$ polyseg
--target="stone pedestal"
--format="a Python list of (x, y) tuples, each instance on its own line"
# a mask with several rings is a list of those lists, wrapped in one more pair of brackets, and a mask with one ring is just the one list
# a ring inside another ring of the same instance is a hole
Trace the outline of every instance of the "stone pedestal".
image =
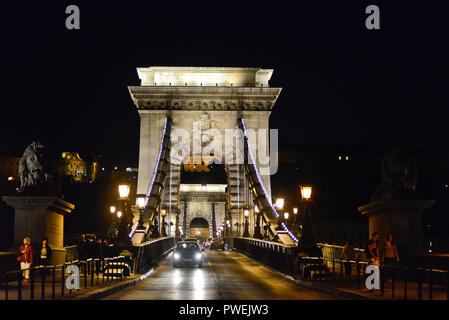
[(40, 248), (42, 239), (47, 236), (48, 242), (52, 249), (52, 258), (49, 264), (61, 264), (65, 262), (65, 250), (63, 245), (64, 227), (64, 215), (73, 212), (74, 205), (57, 197), (51, 196), (18, 196), (4, 196), (3, 199), (8, 205), (14, 208), (14, 244), (10, 251), (17, 252), (18, 248), (23, 242), (23, 238), (27, 236), (31, 238), (32, 246), (36, 251)]
[(393, 235), (393, 240), (396, 244), (400, 255), (418, 255), (424, 253), (423, 246), (423, 232), (422, 213), (427, 209), (434, 205), (435, 200), (398, 200), (390, 199), (388, 200), (380, 200), (371, 202), (358, 208), (361, 213), (369, 217), (369, 231), (370, 237), (373, 232), (378, 232), (380, 236), (380, 244), (382, 246), (388, 233)]

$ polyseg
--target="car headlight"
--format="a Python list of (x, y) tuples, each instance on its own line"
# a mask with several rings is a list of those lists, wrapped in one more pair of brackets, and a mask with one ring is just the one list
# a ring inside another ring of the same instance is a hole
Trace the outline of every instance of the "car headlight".
[(180, 258), (180, 254), (178, 253), (174, 253), (174, 259), (179, 259)]
[(201, 253), (197, 253), (195, 256), (196, 259), (199, 260), (203, 257), (202, 256)]

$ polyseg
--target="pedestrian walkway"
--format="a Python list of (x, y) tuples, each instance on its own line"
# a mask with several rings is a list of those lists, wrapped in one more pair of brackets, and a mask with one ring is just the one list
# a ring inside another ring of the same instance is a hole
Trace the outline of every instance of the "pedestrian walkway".
[(294, 277), (297, 282), (312, 287), (328, 290), (332, 290), (359, 296), (363, 298), (382, 300), (436, 300), (445, 300), (449, 299), (448, 286), (440, 284), (434, 284), (428, 281), (422, 281), (420, 291), (420, 284), (416, 281), (407, 281), (405, 286), (405, 279), (398, 279), (394, 281), (385, 281), (383, 293), (381, 289), (369, 290), (365, 284), (366, 277), (362, 271), (359, 278), (355, 269), (352, 272), (350, 278), (344, 274), (344, 266), (342, 271), (340, 264), (336, 264), (332, 266), (331, 262), (328, 266), (331, 272), (328, 279), (318, 280), (303, 279), (300, 275)]
[(67, 277), (65, 276), (63, 281), (62, 276), (60, 273), (55, 276), (54, 282), (51, 276), (45, 278), (45, 282), (43, 282), (40, 274), (37, 274), (34, 283), (34, 290), (31, 282), (27, 284), (22, 282), (22, 288), (20, 293), (18, 281), (9, 281), (7, 287), (4, 283), (0, 289), (0, 300), (48, 300), (55, 299), (59, 300), (74, 299), (96, 292), (113, 288), (139, 279), (142, 275), (133, 275), (121, 278), (116, 278), (104, 276), (102, 273), (87, 276), (87, 279), (84, 274), (80, 274), (80, 289), (75, 289), (69, 290), (66, 285)]

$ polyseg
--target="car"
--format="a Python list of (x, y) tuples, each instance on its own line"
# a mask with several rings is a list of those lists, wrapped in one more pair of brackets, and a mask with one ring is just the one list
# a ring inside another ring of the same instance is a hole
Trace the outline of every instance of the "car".
[(195, 238), (186, 238), (182, 241), (185, 242), (194, 242), (198, 244), (199, 244), (199, 240)]
[(201, 249), (198, 243), (187, 241), (182, 242), (178, 243), (173, 255), (173, 267), (177, 267), (181, 265), (189, 265), (193, 266), (198, 265), (199, 268), (202, 268), (203, 264), (203, 256), (202, 252), (205, 249)]
[(220, 249), (225, 250), (225, 245), (223, 240), (221, 239), (215, 239), (215, 240), (211, 242), (210, 246), (210, 250), (216, 249)]
[(194, 238), (186, 238), (181, 242), (189, 242), (196, 243), (201, 247), (199, 248), (203, 248), (204, 247), (200, 241), (198, 239)]

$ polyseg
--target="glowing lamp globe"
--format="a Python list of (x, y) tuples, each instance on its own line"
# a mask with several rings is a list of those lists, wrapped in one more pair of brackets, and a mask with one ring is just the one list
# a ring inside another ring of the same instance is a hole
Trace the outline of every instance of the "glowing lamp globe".
[(129, 193), (130, 189), (129, 185), (125, 184), (122, 184), (118, 186), (119, 193), (119, 197), (122, 199), (124, 199), (128, 198)]
[(145, 206), (145, 202), (146, 196), (143, 194), (138, 194), (136, 197), (136, 207), (140, 209), (143, 209)]
[(310, 200), (312, 192), (312, 187), (310, 186), (301, 185), (300, 187), (301, 195), (303, 200)]

